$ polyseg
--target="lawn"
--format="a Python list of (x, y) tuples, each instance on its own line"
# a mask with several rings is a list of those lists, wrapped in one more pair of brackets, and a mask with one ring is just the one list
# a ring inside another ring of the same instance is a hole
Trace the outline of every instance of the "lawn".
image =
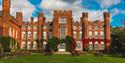
[(0, 63), (125, 63), (125, 58), (115, 57), (104, 56), (102, 57), (96, 57), (92, 55), (87, 55), (89, 54), (85, 55), (78, 56), (64, 55), (56, 55), (48, 56), (44, 56), (41, 54), (31, 54), (33, 55), (29, 55), (16, 58), (5, 58), (7, 59), (3, 58), (5, 59), (0, 59)]

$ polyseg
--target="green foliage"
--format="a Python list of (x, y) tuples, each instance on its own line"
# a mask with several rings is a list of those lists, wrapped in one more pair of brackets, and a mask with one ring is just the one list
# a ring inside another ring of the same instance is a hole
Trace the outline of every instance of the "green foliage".
[(68, 50), (70, 52), (75, 51), (76, 46), (76, 42), (75, 41), (72, 37), (68, 36), (67, 35), (65, 39), (66, 45), (67, 52)]
[(58, 45), (60, 42), (60, 41), (57, 37), (53, 37), (48, 40), (48, 44), (47, 44), (49, 49), (55, 52), (58, 51)]
[(14, 47), (16, 43), (16, 40), (13, 38), (6, 36), (1, 36), (0, 38), (1, 48), (3, 48), (3, 51), (6, 52), (10, 52), (11, 50), (10, 46), (11, 47)]
[(117, 28), (115, 28), (110, 31), (112, 31), (111, 36), (111, 42), (112, 40), (110, 50), (112, 53), (121, 53), (125, 52), (125, 30), (120, 30)]

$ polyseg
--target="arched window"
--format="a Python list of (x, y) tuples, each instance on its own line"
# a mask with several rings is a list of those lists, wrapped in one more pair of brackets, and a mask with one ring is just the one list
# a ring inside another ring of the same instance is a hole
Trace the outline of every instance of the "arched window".
[(26, 39), (26, 32), (24, 30), (22, 33), (22, 39)]
[(37, 49), (37, 42), (33, 42), (33, 49)]
[(99, 32), (95, 31), (95, 39), (98, 39), (98, 33)]
[(46, 39), (47, 38), (47, 34), (45, 30), (43, 33), (43, 39)]
[(98, 42), (96, 41), (94, 45), (94, 49), (97, 50), (98, 50)]
[(82, 39), (82, 31), (80, 31), (79, 34), (79, 39)]
[(77, 32), (75, 30), (73, 33), (73, 36), (76, 40), (77, 38)]
[(34, 39), (37, 39), (37, 33), (38, 32), (34, 31), (33, 36)]
[(101, 39), (104, 39), (104, 32), (102, 30), (100, 33)]
[(89, 50), (93, 50), (93, 43), (91, 42), (89, 42)]
[(21, 49), (25, 49), (26, 45), (25, 41), (24, 43), (23, 41), (21, 44)]
[(47, 44), (44, 40), (43, 45), (43, 49), (46, 49), (46, 46)]
[(31, 42), (28, 42), (27, 45), (27, 49), (31, 49)]
[(104, 50), (105, 49), (105, 45), (104, 42), (101, 42), (101, 50)]
[(89, 31), (89, 38), (92, 39), (92, 31)]
[(28, 31), (28, 39), (31, 39), (31, 31)]

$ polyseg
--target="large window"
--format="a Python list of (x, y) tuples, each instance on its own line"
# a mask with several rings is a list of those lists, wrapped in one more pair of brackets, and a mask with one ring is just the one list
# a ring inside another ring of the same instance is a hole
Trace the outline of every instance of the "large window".
[(96, 41), (94, 45), (94, 50), (98, 50), (98, 42)]
[(34, 39), (37, 39), (37, 33), (38, 32), (34, 31), (33, 36)]
[(9, 36), (12, 36), (12, 28), (9, 28)]
[(32, 32), (28, 31), (28, 39), (31, 39), (31, 33)]
[(105, 45), (103, 41), (101, 43), (101, 50), (104, 50), (105, 49)]
[(76, 49), (81, 49), (82, 47), (82, 43), (80, 41), (76, 43)]
[(89, 31), (89, 39), (92, 39), (92, 31)]
[(95, 32), (94, 36), (95, 34), (95, 39), (98, 39), (98, 32), (96, 30)]
[(82, 39), (82, 31), (80, 31), (79, 34), (79, 39)]
[(28, 42), (27, 45), (27, 49), (31, 49), (31, 42)]
[(37, 49), (37, 42), (33, 42), (33, 49)]
[(26, 39), (26, 32), (24, 30), (22, 33), (22, 39)]
[(89, 50), (93, 50), (93, 43), (91, 42), (89, 42)]
[(104, 39), (104, 32), (102, 30), (100, 33), (101, 39)]
[(21, 47), (21, 49), (25, 49), (26, 45), (26, 43), (24, 42), (22, 42)]
[(47, 34), (45, 30), (43, 33), (43, 39), (47, 39)]
[(62, 27), (60, 29), (60, 39), (65, 39), (66, 35), (66, 28)]
[(13, 38), (15, 35), (15, 30), (13, 28)]
[(68, 20), (64, 17), (60, 17), (59, 19), (59, 23), (66, 23), (67, 21)]
[(18, 32), (16, 30), (16, 38), (18, 38)]

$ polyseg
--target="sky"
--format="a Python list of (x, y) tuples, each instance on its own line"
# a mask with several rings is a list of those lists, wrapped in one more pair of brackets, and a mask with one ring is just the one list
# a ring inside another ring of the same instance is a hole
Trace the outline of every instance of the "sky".
[[(36, 18), (34, 19), (37, 20), (37, 17), (39, 12), (43, 12), (45, 16), (47, 19), (48, 20), (52, 21), (53, 15), (53, 10), (72, 10), (73, 12), (73, 20), (76, 21), (80, 21), (80, 17), (82, 16), (82, 12), (87, 12), (89, 13), (88, 17), (89, 15), (89, 19), (90, 21), (101, 20), (102, 22), (103, 18), (103, 12), (110, 12), (111, 18), (110, 16), (111, 20), (110, 22), (111, 26), (118, 27), (123, 26), (123, 24), (125, 21), (125, 0), (11, 0), (11, 15), (14, 16), (16, 15), (16, 12), (23, 12), (24, 19), (22, 20), (27, 21), (29, 21), (31, 16), (32, 17)], [(2, 5), (1, 7), (2, 0), (0, 0), (0, 10), (2, 10)]]

